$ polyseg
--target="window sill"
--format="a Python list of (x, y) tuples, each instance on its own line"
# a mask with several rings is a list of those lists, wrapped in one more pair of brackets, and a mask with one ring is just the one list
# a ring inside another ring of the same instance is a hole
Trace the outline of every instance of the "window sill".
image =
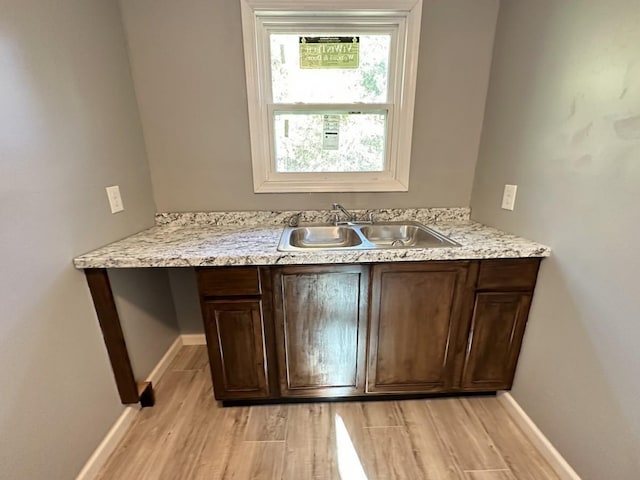
[[(254, 193), (306, 193), (313, 192), (317, 193), (322, 192), (404, 192), (408, 191), (408, 178), (406, 183), (381, 173), (377, 175), (366, 174), (369, 178), (362, 178), (363, 174), (334, 174), (340, 178), (328, 178), (320, 179), (316, 178), (307, 180), (294, 178), (274, 180), (265, 180), (261, 182), (254, 182)], [(290, 174), (289, 177), (296, 175)], [(361, 178), (353, 178), (356, 176)]]

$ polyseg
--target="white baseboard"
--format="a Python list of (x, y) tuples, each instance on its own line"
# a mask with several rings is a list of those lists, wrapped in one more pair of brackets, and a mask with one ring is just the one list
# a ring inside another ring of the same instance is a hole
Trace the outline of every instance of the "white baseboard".
[(573, 469), (520, 406), (509, 392), (499, 392), (497, 397), (515, 422), (532, 444), (536, 447), (562, 480), (581, 480), (577, 473)]
[[(76, 480), (90, 480), (94, 479), (124, 436), (134, 421), (141, 408), (137, 405), (126, 406), (123, 412), (112, 427), (86, 463), (76, 478)], [(146, 380), (157, 384), (183, 345), (205, 345), (204, 335), (180, 335), (175, 340), (148, 376)]]
[(181, 337), (183, 343), (182, 344), (186, 346), (195, 345), (206, 345), (206, 340), (204, 334), (182, 334)]

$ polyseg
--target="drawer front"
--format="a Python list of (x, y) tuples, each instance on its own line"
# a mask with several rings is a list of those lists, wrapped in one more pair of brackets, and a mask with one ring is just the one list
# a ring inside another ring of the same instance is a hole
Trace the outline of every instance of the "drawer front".
[(198, 287), (200, 295), (204, 297), (221, 296), (248, 296), (261, 295), (262, 292), (259, 271), (258, 267), (224, 267), (220, 268), (197, 268), (197, 273)]
[(535, 285), (540, 261), (540, 258), (528, 258), (524, 259), (505, 259), (487, 260), (481, 261), (477, 285), (477, 290), (533, 290)]

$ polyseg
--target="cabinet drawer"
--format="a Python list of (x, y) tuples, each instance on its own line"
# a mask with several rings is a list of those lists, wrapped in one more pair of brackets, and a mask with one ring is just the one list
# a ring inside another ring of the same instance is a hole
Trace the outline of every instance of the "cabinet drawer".
[(258, 267), (225, 267), (221, 268), (197, 268), (197, 274), (198, 286), (200, 295), (204, 297), (217, 296), (244, 296), (261, 295), (262, 292), (259, 271)]
[(477, 287), (480, 290), (533, 290), (535, 285), (540, 261), (540, 258), (528, 258), (526, 259), (505, 259), (487, 260), (481, 261), (478, 278)]

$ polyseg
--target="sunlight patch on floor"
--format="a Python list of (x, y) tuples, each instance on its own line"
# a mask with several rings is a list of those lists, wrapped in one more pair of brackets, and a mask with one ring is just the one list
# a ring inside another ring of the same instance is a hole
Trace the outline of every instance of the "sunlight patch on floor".
[(350, 436), (343, 420), (340, 415), (336, 414), (335, 419), (336, 444), (337, 448), (338, 466), (340, 476), (342, 480), (367, 480), (367, 478)]

